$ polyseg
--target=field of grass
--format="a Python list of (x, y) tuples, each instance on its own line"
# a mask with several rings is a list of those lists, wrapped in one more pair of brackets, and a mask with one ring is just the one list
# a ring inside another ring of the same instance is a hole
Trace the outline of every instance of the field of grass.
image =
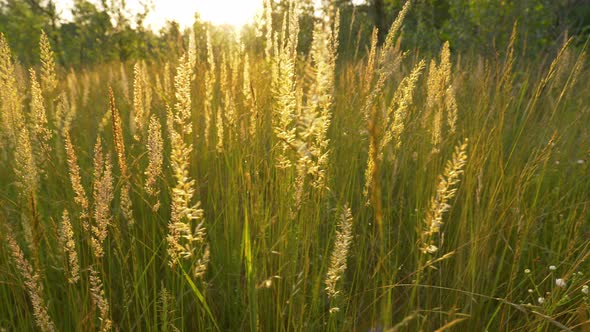
[(338, 54), (338, 14), (316, 24), (310, 54), (297, 53), (298, 25), (292, 10), (281, 30), (266, 35), (264, 49), (255, 49), (230, 38), (218, 45), (207, 44), (207, 55), (196, 54), (194, 42), (188, 43), (186, 55), (165, 63), (115, 63), (74, 70), (57, 67), (47, 37), (41, 36), (41, 66), (29, 69), (19, 64), (10, 53), (5, 35), (0, 41), (0, 331), (179, 331), (589, 331), (590, 181), (590, 93), (585, 83), (590, 77), (584, 46), (566, 41), (558, 52), (525, 59), (510, 41), (495, 59), (454, 53), (447, 43), (434, 58), (399, 47), (403, 10), (380, 47), (373, 33), (372, 48), (354, 58)]

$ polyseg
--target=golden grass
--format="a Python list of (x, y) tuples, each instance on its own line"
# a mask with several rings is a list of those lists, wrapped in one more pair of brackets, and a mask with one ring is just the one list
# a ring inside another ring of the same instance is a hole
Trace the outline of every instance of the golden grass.
[[(374, 28), (365, 53), (353, 60), (347, 53), (359, 45), (339, 45), (340, 14), (326, 7), (326, 17), (307, 32), (298, 24), (299, 1), (289, 1), (283, 17), (273, 16), (267, 0), (255, 44), (211, 27), (204, 37), (189, 33), (186, 54), (163, 63), (144, 61), (66, 70), (57, 66), (47, 36), (41, 33), (41, 67), (25, 69), (13, 59), (5, 37), (0, 35), (0, 183), (0, 237), (7, 245), (1, 246), (0, 301), (0, 330), (146, 330), (358, 331), (375, 330), (546, 330), (553, 327), (573, 330), (584, 325), (588, 314), (587, 259), (590, 255), (586, 223), (589, 219), (588, 132), (590, 97), (582, 85), (590, 74), (585, 66), (586, 53), (568, 41), (553, 60), (530, 60), (522, 55), (514, 32), (502, 57), (490, 58), (451, 53), (452, 45), (443, 42), (439, 55), (403, 50), (402, 22), (410, 9), (409, 1), (402, 9), (381, 46)], [(297, 49), (305, 39), (311, 44), (309, 54)]]

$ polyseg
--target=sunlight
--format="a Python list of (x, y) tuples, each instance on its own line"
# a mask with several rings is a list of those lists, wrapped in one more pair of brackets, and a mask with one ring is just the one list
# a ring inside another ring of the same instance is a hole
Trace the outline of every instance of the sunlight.
[[(208, 21), (216, 25), (228, 24), (238, 28), (244, 25), (254, 18), (256, 12), (262, 8), (262, 0), (152, 0), (152, 6), (148, 15), (145, 21), (146, 26), (150, 27), (156, 31), (163, 27), (167, 21), (175, 21), (179, 23), (182, 29), (191, 26), (194, 22), (195, 13), (198, 13), (203, 21)], [(56, 0), (57, 7), (66, 21), (71, 20), (72, 16), (70, 11), (74, 5), (74, 0)], [(127, 0), (125, 3), (127, 8), (127, 12), (134, 14), (143, 11), (143, 4), (147, 1), (137, 0)], [(100, 8), (99, 1), (95, 0), (90, 0)]]
[[(262, 0), (198, 0), (194, 1), (180, 0), (155, 0), (153, 9), (146, 20), (147, 24), (157, 29), (163, 26), (167, 20), (174, 20), (178, 22), (181, 27), (189, 27), (194, 21), (194, 15), (197, 11), (203, 21), (208, 21), (217, 25), (228, 24), (238, 28), (249, 22), (255, 15), (257, 10), (262, 7)], [(128, 1), (129, 6), (134, 1)]]

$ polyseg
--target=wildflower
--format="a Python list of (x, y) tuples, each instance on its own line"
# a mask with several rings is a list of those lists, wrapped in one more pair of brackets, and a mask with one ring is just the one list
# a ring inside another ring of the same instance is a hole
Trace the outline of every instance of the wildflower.
[(538, 299), (538, 303), (542, 305), (543, 304), (545, 303), (545, 298), (543, 297), (539, 297)]
[(555, 282), (556, 286), (561, 288), (565, 288), (567, 285), (565, 280), (561, 278), (559, 278), (555, 280)]
[(588, 285), (583, 285), (581, 290), (582, 292), (583, 293), (587, 295), (590, 293), (590, 290)]
[(531, 270), (529, 269), (525, 269), (524, 272), (526, 274), (530, 274), (531, 272)]
[(273, 277), (269, 278), (263, 282), (263, 287), (266, 288), (270, 288), (272, 285), (272, 278)]
[(584, 164), (584, 160), (583, 159), (579, 159), (578, 161), (577, 159), (577, 164), (581, 164), (579, 165)]
[(556, 266), (552, 265), (550, 267), (549, 265), (549, 270), (554, 271), (557, 269)]
[(437, 252), (438, 251), (438, 247), (434, 245), (429, 245), (426, 249), (427, 252), (431, 254), (433, 254)]

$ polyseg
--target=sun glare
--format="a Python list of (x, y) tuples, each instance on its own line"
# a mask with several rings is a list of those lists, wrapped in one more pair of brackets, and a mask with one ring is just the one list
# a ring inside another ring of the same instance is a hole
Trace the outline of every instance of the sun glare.
[(176, 21), (183, 27), (189, 27), (194, 21), (195, 13), (198, 13), (203, 21), (208, 21), (217, 25), (228, 24), (238, 28), (249, 22), (255, 15), (257, 10), (262, 7), (262, 0), (198, 0), (194, 1), (186, 0), (155, 0), (153, 9), (147, 18), (146, 23), (156, 29), (160, 28), (165, 24), (166, 20), (172, 20)]
[[(166, 21), (175, 21), (179, 23), (182, 28), (190, 27), (194, 21), (195, 13), (198, 13), (203, 21), (208, 21), (216, 25), (228, 24), (238, 28), (244, 25), (254, 18), (256, 12), (262, 8), (262, 0), (152, 0), (152, 7), (145, 21), (146, 25), (157, 31), (165, 25)], [(72, 16), (70, 11), (74, 5), (74, 0), (56, 0), (56, 3), (65, 20), (71, 20)], [(127, 0), (126, 3), (127, 8), (130, 13), (137, 13), (143, 10), (142, 0)], [(90, 1), (96, 4), (101, 2), (97, 0)]]

